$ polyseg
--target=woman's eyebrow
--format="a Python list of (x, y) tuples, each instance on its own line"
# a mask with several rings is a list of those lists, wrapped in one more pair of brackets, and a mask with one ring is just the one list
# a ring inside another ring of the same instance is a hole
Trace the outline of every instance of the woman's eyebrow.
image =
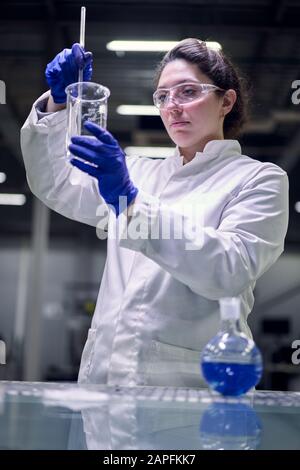
[[(190, 79), (185, 79), (176, 81), (172, 86), (175, 86), (182, 83), (188, 83), (186, 82), (191, 83), (189, 82), (195, 83), (199, 83), (199, 80), (188, 78)], [(172, 87), (167, 87), (166, 85), (162, 85), (156, 88), (159, 89), (165, 89), (170, 88)]]

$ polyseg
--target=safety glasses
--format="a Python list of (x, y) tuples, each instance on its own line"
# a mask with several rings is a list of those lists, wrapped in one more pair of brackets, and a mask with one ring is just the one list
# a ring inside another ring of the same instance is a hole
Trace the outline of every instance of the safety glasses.
[(169, 104), (170, 99), (180, 105), (190, 103), (199, 99), (205, 95), (212, 91), (225, 91), (225, 90), (212, 84), (207, 84), (192, 82), (186, 82), (174, 86), (170, 88), (163, 88), (157, 89), (153, 95), (153, 101), (155, 106), (160, 110), (165, 108)]

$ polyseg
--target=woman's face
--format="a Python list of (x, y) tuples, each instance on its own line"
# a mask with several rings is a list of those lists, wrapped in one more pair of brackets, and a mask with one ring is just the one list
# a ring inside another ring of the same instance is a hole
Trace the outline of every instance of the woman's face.
[[(220, 95), (214, 91), (203, 95), (199, 100), (185, 104), (178, 104), (174, 101), (170, 99), (165, 108), (160, 110), (160, 114), (165, 127), (170, 137), (175, 144), (178, 145), (183, 155), (192, 158), (197, 151), (202, 151), (207, 142), (214, 139), (223, 139), (223, 123), (225, 114), (229, 112), (226, 106), (224, 108), (224, 95)], [(166, 88), (170, 88), (180, 83), (187, 81), (211, 84), (213, 83), (206, 75), (201, 72), (197, 66), (182, 59), (176, 59), (166, 65), (162, 72), (159, 80), (158, 87)], [(234, 100), (229, 110), (233, 107)]]

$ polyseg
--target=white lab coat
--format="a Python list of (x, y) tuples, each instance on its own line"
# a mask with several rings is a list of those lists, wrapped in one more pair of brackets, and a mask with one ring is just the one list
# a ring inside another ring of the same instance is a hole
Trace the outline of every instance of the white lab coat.
[[(95, 312), (82, 357), (79, 380), (83, 382), (131, 385), (203, 386), (199, 368), (199, 356), (204, 344), (217, 332), (219, 323), (218, 299), (225, 296), (240, 296), (242, 309), (241, 316), (241, 329), (251, 336), (247, 323), (247, 317), (254, 304), (253, 290), (257, 279), (275, 262), (282, 252), (288, 221), (288, 181), (286, 173), (276, 165), (257, 161), (241, 154), (239, 142), (235, 140), (212, 140), (185, 166), (177, 148), (172, 156), (166, 159), (128, 158), (127, 163), (132, 181), (140, 189), (131, 220), (121, 215), (118, 220), (111, 210), (109, 216), (107, 250), (107, 258)], [(96, 180), (70, 165), (65, 155), (66, 110), (39, 118), (36, 107), (47, 95), (35, 103), (22, 131), (21, 144), (29, 185), (33, 193), (52, 209), (72, 219), (95, 226), (103, 224), (102, 209), (107, 207), (99, 194)], [(152, 235), (160, 224), (182, 213), (185, 237), (166, 239)], [(196, 209), (200, 219), (196, 220), (183, 207)], [(135, 229), (141, 218), (144, 222), (140, 227), (141, 237), (136, 239)]]

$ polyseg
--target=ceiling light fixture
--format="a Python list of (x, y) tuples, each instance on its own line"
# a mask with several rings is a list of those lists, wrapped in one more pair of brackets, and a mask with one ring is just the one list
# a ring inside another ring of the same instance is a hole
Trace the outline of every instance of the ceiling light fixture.
[(118, 114), (125, 115), (135, 115), (154, 116), (159, 116), (159, 112), (157, 108), (155, 106), (149, 105), (119, 105), (116, 110)]
[(26, 202), (26, 196), (23, 194), (4, 193), (0, 193), (0, 205), (10, 205), (21, 206), (25, 204)]
[(0, 184), (5, 182), (7, 178), (5, 173), (1, 172), (0, 173)]
[[(127, 40), (114, 40), (107, 43), (106, 47), (108, 50), (120, 52), (161, 52), (168, 51), (174, 47), (179, 41), (149, 41)], [(216, 50), (222, 49), (221, 43), (211, 41), (207, 41), (206, 44), (209, 48)]]

